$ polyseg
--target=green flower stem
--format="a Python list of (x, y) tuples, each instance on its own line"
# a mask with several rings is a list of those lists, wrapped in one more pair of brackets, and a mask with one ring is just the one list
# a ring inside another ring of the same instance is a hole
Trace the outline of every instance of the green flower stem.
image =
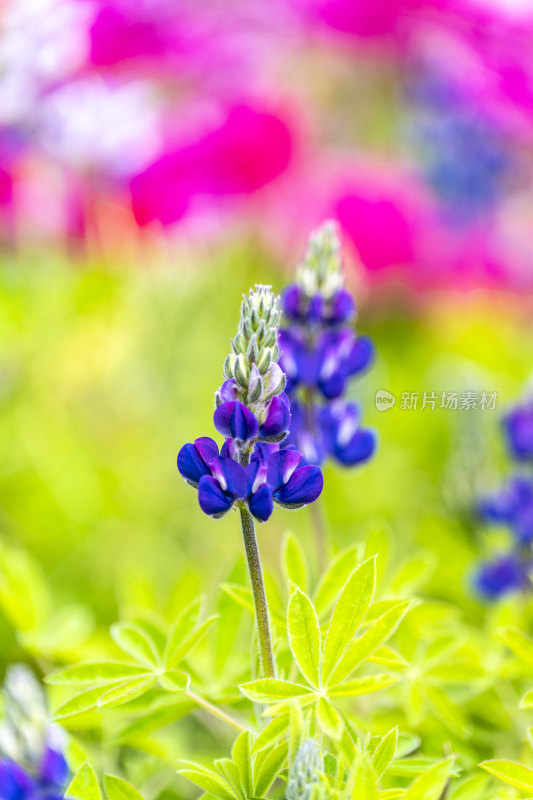
[(220, 709), (204, 698), (191, 691), (185, 691), (186, 696), (199, 706), (237, 730), (242, 731), (246, 730), (246, 727)]
[[(271, 638), (268, 607), (255, 527), (254, 520), (251, 514), (243, 504), (240, 508), (241, 523), (244, 543), (253, 595), (261, 663), (264, 677), (271, 678), (275, 677), (275, 669)], [(247, 465), (249, 458), (249, 453), (242, 453), (240, 460), (242, 467)]]

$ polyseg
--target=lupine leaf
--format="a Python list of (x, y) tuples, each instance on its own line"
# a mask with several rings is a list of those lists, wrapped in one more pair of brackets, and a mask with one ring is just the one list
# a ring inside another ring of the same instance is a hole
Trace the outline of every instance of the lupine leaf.
[(344, 725), (342, 717), (333, 705), (325, 697), (320, 697), (317, 702), (316, 707), (317, 721), (319, 726), (324, 733), (334, 739), (340, 738), (344, 729)]
[(359, 545), (356, 545), (340, 552), (324, 574), (319, 584), (314, 597), (314, 605), (320, 617), (333, 605), (338, 596), (340, 587), (344, 585), (357, 565), (361, 549)]
[(383, 737), (377, 747), (372, 757), (372, 762), (374, 770), (379, 779), (384, 774), (394, 757), (396, 752), (398, 737), (398, 728), (394, 728)]
[(237, 767), (239, 773), (240, 781), (246, 795), (249, 796), (253, 792), (252, 779), (252, 775), (250, 757), (251, 735), (249, 731), (243, 731), (237, 738), (234, 743), (232, 749), (232, 757)]
[(109, 683), (116, 681), (123, 681), (127, 678), (148, 676), (150, 672), (139, 665), (116, 662), (86, 662), (77, 665), (54, 671), (44, 678), (46, 683), (54, 685), (79, 686)]
[(300, 671), (312, 686), (318, 687), (319, 683), (320, 637), (320, 629), (317, 615), (311, 600), (298, 588), (291, 596), (288, 607), (287, 616), (287, 622), (289, 642), (292, 653)]
[(283, 565), (285, 574), (288, 582), (293, 585), (302, 589), (302, 591), (307, 591), (308, 571), (306, 560), (305, 553), (299, 541), (292, 532), (288, 532), (285, 536), (283, 544)]
[(65, 797), (71, 800), (102, 800), (102, 797), (96, 776), (93, 769), (87, 761), (80, 768), (65, 792)]
[(243, 800), (246, 800), (243, 794), (238, 767), (230, 758), (222, 758), (214, 760), (214, 765), (223, 778), (231, 788), (235, 795)]
[(285, 734), (289, 725), (289, 719), (288, 715), (281, 715), (272, 719), (260, 733), (254, 743), (251, 749), (252, 754), (259, 752), (260, 750), (276, 741), (281, 736)]
[(352, 643), (330, 677), (328, 683), (332, 685), (338, 684), (346, 677), (360, 664), (379, 646), (392, 636), (411, 605), (411, 601), (405, 601), (396, 604), (367, 629), (364, 634)]
[(77, 694), (61, 705), (56, 710), (54, 716), (55, 720), (60, 720), (93, 710), (97, 709), (97, 703), (98, 699), (102, 694), (104, 687), (100, 686), (85, 690)]
[(365, 759), (356, 763), (354, 771), (351, 795), (352, 800), (377, 800), (378, 796), (378, 790), (376, 776), (372, 766)]
[(254, 767), (254, 794), (262, 798), (281, 770), (287, 757), (288, 749), (287, 743), (283, 742), (271, 750), (262, 750), (258, 755)]
[(406, 790), (401, 788), (395, 788), (384, 790), (379, 792), (378, 796), (379, 800), (401, 800), (405, 797)]
[(176, 649), (181, 643), (186, 638), (190, 635), (197, 625), (201, 610), (202, 604), (202, 598), (200, 597), (195, 599), (186, 607), (181, 611), (171, 626), (165, 645), (163, 656), (163, 664), (168, 663), (170, 653)]
[(350, 697), (354, 697), (378, 691), (394, 684), (398, 682), (398, 677), (387, 673), (378, 673), (345, 681), (334, 687), (328, 689), (328, 695), (332, 697), (339, 697), (343, 696)]
[(453, 763), (453, 759), (451, 758), (434, 765), (415, 780), (405, 795), (405, 800), (440, 800), (449, 779)]
[(444, 691), (439, 686), (433, 685), (425, 685), (426, 696), (434, 707), (439, 717), (452, 733), (460, 737), (470, 736), (471, 731), (471, 726), (467, 715), (462, 707), (452, 702)]
[(136, 659), (152, 667), (157, 666), (158, 662), (158, 658), (157, 647), (151, 638), (141, 627), (129, 622), (116, 623), (111, 626), (111, 635), (116, 644), (127, 653)]
[(290, 707), (289, 716), (288, 747), (289, 764), (293, 763), (302, 740), (304, 725), (304, 719), (301, 706), (297, 702), (293, 702)]
[(112, 707), (126, 703), (140, 696), (157, 684), (157, 677), (153, 676), (139, 680), (128, 681), (124, 683), (114, 687), (99, 697), (97, 704), (99, 708)]
[(168, 650), (166, 665), (168, 669), (177, 666), (199, 643), (204, 637), (210, 627), (217, 618), (217, 615), (212, 615), (199, 626), (190, 636), (180, 643), (174, 641), (175, 647)]
[(520, 660), (533, 667), (533, 640), (523, 632), (517, 628), (511, 627), (506, 627), (497, 632), (500, 637)]
[(505, 782), (526, 791), (533, 791), (533, 769), (527, 767), (519, 763), (508, 760), (489, 760), (481, 763), (480, 766), (487, 771)]
[(323, 678), (326, 682), (338, 662), (344, 653), (347, 646), (352, 640), (365, 617), (374, 595), (376, 576), (376, 558), (374, 557), (364, 562), (356, 569), (343, 587), (333, 611), (328, 631), (324, 650), (323, 667)]
[(519, 708), (523, 709), (529, 709), (533, 707), (533, 690), (528, 690), (521, 699)]
[(393, 668), (401, 668), (407, 666), (407, 662), (402, 655), (392, 648), (386, 645), (382, 645), (375, 650), (367, 659), (368, 662), (379, 664)]
[(104, 781), (105, 789), (108, 800), (143, 800), (143, 799), (139, 792), (126, 782), (120, 778), (105, 774)]
[(173, 670), (165, 673), (159, 677), (159, 683), (165, 690), (173, 692), (180, 692), (187, 691), (190, 685), (190, 676), (185, 672)]
[(235, 800), (236, 796), (227, 782), (214, 772), (194, 763), (186, 762), (180, 762), (178, 763), (186, 765), (178, 769), (178, 773), (191, 782), (195, 784), (205, 791), (210, 793), (221, 800)]
[(251, 700), (259, 702), (273, 702), (313, 695), (312, 689), (304, 685), (273, 678), (266, 678), (246, 683), (239, 687), (242, 693)]

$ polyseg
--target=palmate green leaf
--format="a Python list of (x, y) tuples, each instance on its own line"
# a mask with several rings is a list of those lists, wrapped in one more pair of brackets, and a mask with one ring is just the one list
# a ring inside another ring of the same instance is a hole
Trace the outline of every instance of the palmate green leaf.
[(398, 728), (394, 728), (383, 737), (376, 748), (372, 757), (372, 764), (376, 775), (379, 779), (386, 771), (393, 759), (396, 753), (398, 738)]
[(191, 634), (197, 626), (203, 601), (201, 597), (192, 601), (178, 616), (171, 627), (165, 645), (163, 655), (163, 664), (168, 665), (174, 653)]
[(178, 665), (199, 643), (204, 637), (211, 626), (217, 618), (217, 615), (212, 615), (197, 628), (185, 639), (180, 642), (175, 635), (172, 643), (165, 651), (166, 663), (166, 668), (170, 669)]
[(118, 685), (101, 695), (98, 699), (97, 704), (98, 708), (112, 707), (126, 703), (138, 697), (147, 692), (157, 684), (157, 676), (150, 676), (152, 677), (128, 681)]
[(263, 797), (270, 787), (281, 770), (287, 758), (288, 750), (288, 746), (287, 742), (283, 742), (271, 750), (262, 750), (257, 756), (254, 765), (253, 775), (254, 789), (254, 796)]
[(52, 685), (79, 686), (111, 683), (115, 681), (119, 682), (130, 678), (148, 676), (151, 672), (139, 665), (117, 662), (86, 662), (55, 671), (46, 676), (45, 682)]
[(287, 624), (289, 643), (292, 653), (300, 671), (313, 687), (318, 687), (320, 681), (319, 674), (320, 651), (321, 645), (320, 628), (317, 614), (309, 597), (298, 588), (291, 596), (288, 607), (287, 616)]
[(80, 768), (65, 792), (65, 797), (69, 800), (102, 800), (102, 796), (95, 773), (93, 769), (87, 761)]
[(528, 665), (533, 667), (533, 640), (519, 629), (509, 626), (498, 631), (499, 636), (519, 659)]
[(316, 706), (316, 716), (318, 724), (322, 732), (334, 739), (341, 738), (344, 728), (344, 723), (342, 717), (335, 707), (330, 703), (328, 699), (324, 697), (320, 697), (317, 701)]
[(221, 776), (228, 784), (234, 794), (242, 800), (246, 800), (242, 789), (238, 767), (230, 758), (222, 758), (214, 760), (214, 765)]
[(286, 532), (283, 544), (283, 558), (282, 560), (285, 577), (289, 583), (305, 591), (307, 590), (308, 576), (308, 568), (305, 553), (299, 541), (292, 532)]
[(103, 693), (104, 687), (100, 685), (79, 693), (65, 702), (56, 709), (54, 716), (54, 720), (63, 720), (96, 709), (98, 699)]
[(387, 611), (375, 622), (357, 639), (349, 646), (344, 655), (329, 677), (328, 684), (334, 686), (338, 684), (347, 677), (379, 646), (389, 639), (394, 633), (411, 605), (411, 601), (401, 601)]
[(120, 622), (112, 625), (110, 630), (111, 636), (117, 645), (123, 650), (137, 660), (150, 667), (154, 667), (158, 665), (159, 658), (156, 644), (146, 631), (140, 626), (130, 622)]
[(243, 731), (236, 739), (232, 748), (232, 758), (237, 768), (241, 785), (246, 796), (252, 795), (253, 785), (251, 763), (251, 735), (249, 731)]
[(274, 678), (267, 678), (245, 683), (239, 687), (242, 693), (252, 701), (270, 703), (286, 700), (296, 699), (302, 697), (311, 696), (315, 693), (310, 688), (304, 685)]
[(375, 692), (388, 687), (398, 682), (398, 677), (387, 673), (378, 673), (345, 681), (334, 687), (328, 689), (328, 696), (333, 697), (355, 697)]
[(376, 557), (372, 557), (359, 566), (351, 575), (342, 590), (333, 611), (326, 639), (322, 669), (323, 680), (326, 682), (362, 623), (373, 599), (376, 580)]
[(498, 778), (507, 783), (529, 792), (533, 792), (533, 770), (519, 763), (507, 760), (489, 760), (481, 763), (480, 766), (488, 772)]
[(107, 800), (143, 800), (143, 799), (139, 792), (126, 782), (120, 778), (106, 774), (104, 778), (104, 785), (107, 796)]
[(455, 787), (453, 792), (452, 792), (450, 800), (479, 800), (482, 798), (487, 797), (487, 786), (489, 779), (488, 775), (482, 774), (477, 774), (468, 778)]
[(162, 674), (159, 678), (159, 682), (162, 688), (171, 692), (183, 692), (188, 690), (190, 685), (190, 676), (186, 673), (181, 671), (173, 670)]
[(438, 716), (453, 734), (459, 737), (468, 737), (471, 733), (471, 725), (467, 714), (461, 706), (453, 703), (445, 692), (439, 686), (431, 685), (424, 686), (426, 696), (436, 711)]
[[(391, 763), (388, 770), (388, 775), (397, 777), (413, 779), (424, 774), (435, 764), (434, 759), (420, 756), (422, 757), (400, 758), (395, 758)], [(452, 767), (450, 775), (456, 776), (460, 773)], [(401, 746), (399, 742), (398, 751)]]
[(229, 784), (216, 773), (192, 762), (180, 761), (177, 773), (205, 791), (222, 800), (239, 800), (238, 796), (233, 792)]
[(405, 796), (405, 800), (440, 800), (447, 784), (450, 776), (453, 764), (453, 758), (449, 758), (432, 766), (432, 767), (417, 778), (409, 788)]
[(154, 732), (186, 716), (196, 705), (194, 701), (190, 700), (185, 696), (167, 694), (162, 696), (165, 703), (157, 707), (119, 729), (113, 735), (112, 742), (117, 745), (127, 743), (135, 744), (147, 738)]
[(337, 598), (340, 591), (357, 565), (360, 558), (361, 547), (356, 545), (340, 551), (323, 576), (317, 588), (314, 598), (314, 605), (320, 617), (332, 606)]
[(280, 715), (271, 720), (260, 733), (251, 747), (251, 753), (254, 754), (258, 752), (262, 749), (270, 745), (286, 734), (289, 724), (289, 715)]
[(289, 714), (288, 745), (288, 749), (289, 765), (293, 764), (304, 735), (304, 717), (302, 709), (298, 702), (294, 702), (290, 705)]
[(386, 645), (382, 645), (375, 650), (367, 659), (368, 662), (382, 665), (394, 669), (400, 669), (409, 665), (407, 662), (400, 653), (399, 653), (393, 648)]

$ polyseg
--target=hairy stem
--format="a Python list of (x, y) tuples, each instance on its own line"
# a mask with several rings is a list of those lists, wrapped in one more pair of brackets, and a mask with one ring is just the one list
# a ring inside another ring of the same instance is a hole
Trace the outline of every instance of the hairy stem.
[(242, 731), (246, 730), (246, 727), (204, 698), (191, 691), (185, 692), (186, 696), (202, 708), (237, 730)]
[(264, 677), (275, 677), (275, 670), (270, 631), (269, 615), (262, 570), (253, 518), (247, 508), (241, 506), (240, 511), (242, 531), (254, 602), (261, 662)]

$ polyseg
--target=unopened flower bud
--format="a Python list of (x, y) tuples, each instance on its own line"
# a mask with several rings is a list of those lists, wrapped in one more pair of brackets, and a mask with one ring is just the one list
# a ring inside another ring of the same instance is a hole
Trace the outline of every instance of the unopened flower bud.
[(293, 763), (290, 772), (286, 795), (286, 800), (311, 800), (313, 794), (320, 779), (319, 774), (322, 769), (322, 760), (320, 751), (316, 740), (307, 740), (300, 747), (297, 752)]

